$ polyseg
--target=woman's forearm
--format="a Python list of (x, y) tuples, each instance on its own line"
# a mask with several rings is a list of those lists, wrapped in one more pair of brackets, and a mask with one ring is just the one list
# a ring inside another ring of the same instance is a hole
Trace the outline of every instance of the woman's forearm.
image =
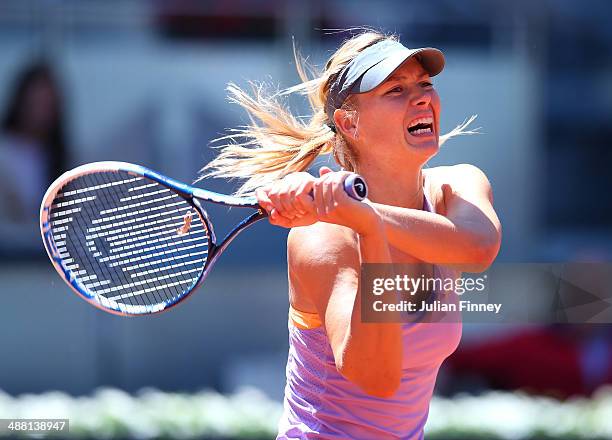
[(454, 265), (465, 271), (478, 272), (485, 270), (491, 263), (497, 254), (499, 247), (499, 236), (494, 226), (484, 221), (472, 221), (454, 222), (445, 216), (420, 210), (391, 206), (373, 203), (372, 206), (376, 209), (384, 223), (386, 236), (389, 244), (405, 253), (427, 262)]

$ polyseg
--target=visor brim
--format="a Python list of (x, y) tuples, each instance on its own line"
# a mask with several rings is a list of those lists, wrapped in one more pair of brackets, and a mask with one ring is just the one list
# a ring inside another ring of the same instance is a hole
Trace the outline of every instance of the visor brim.
[(363, 93), (368, 92), (376, 88), (391, 76), (395, 70), (396, 70), (408, 60), (412, 58), (416, 58), (428, 74), (432, 77), (440, 73), (444, 69), (445, 62), (443, 53), (438, 49), (427, 47), (429, 48), (409, 49), (406, 48), (391, 55), (369, 69), (361, 77), (352, 88), (351, 93)]

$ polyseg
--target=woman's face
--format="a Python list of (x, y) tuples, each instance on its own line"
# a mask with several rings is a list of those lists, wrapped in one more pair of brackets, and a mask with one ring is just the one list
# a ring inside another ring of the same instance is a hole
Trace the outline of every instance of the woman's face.
[(440, 99), (432, 84), (429, 76), (416, 59), (411, 58), (398, 68), (386, 81), (370, 92), (353, 95), (357, 109), (358, 119), (354, 135), (353, 142), (358, 151), (361, 163), (364, 159), (374, 160), (383, 156), (392, 163), (403, 164), (409, 161), (422, 165), (431, 157), (436, 154), (439, 148), (439, 129)]

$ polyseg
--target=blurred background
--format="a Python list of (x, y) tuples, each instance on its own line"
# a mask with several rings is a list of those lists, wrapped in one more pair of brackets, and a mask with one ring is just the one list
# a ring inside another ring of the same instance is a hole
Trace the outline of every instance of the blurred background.
[[(72, 396), (90, 395), (100, 387), (112, 387), (130, 394), (148, 386), (167, 392), (191, 393), (208, 388), (229, 396), (246, 386), (257, 388), (274, 403), (282, 400), (287, 349), (286, 231), (263, 222), (241, 236), (221, 259), (205, 288), (171, 312), (145, 319), (113, 317), (88, 306), (69, 291), (48, 262), (38, 231), (38, 208), (47, 185), (62, 172), (79, 164), (100, 160), (120, 160), (141, 164), (183, 181), (193, 182), (201, 166), (215, 156), (208, 142), (247, 120), (241, 109), (227, 102), (225, 87), (230, 81), (246, 87), (249, 80), (268, 83), (272, 90), (297, 84), (291, 38), (313, 65), (320, 67), (349, 33), (330, 31), (364, 25), (399, 34), (405, 46), (435, 46), (446, 52), (446, 70), (433, 80), (442, 100), (442, 132), (446, 132), (474, 113), (483, 135), (457, 138), (445, 145), (430, 166), (470, 163), (483, 169), (491, 181), (504, 235), (498, 262), (610, 262), (612, 255), (612, 206), (610, 202), (612, 149), (612, 4), (607, 0), (514, 0), (437, 0), (421, 1), (311, 0), (152, 1), (136, 0), (0, 0), (0, 316), (0, 388), (8, 397), (57, 390)], [(588, 397), (612, 380), (612, 332), (608, 325), (519, 326), (466, 323), (460, 348), (442, 367), (435, 395), (450, 399), (459, 392), (517, 391), (563, 400), (579, 396)], [(235, 182), (200, 181), (208, 189), (228, 193), (237, 188)], [(288, 102), (297, 113), (307, 112), (306, 103), (298, 99)]]

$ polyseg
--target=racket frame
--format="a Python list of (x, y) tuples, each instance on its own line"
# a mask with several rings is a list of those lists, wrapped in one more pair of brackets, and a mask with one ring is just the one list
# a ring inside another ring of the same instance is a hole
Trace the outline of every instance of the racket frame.
[[(225, 195), (188, 185), (168, 177), (142, 166), (124, 162), (104, 161), (85, 164), (68, 171), (55, 180), (44, 195), (40, 211), (40, 225), (42, 238), (48, 255), (54, 267), (74, 293), (94, 306), (106, 312), (122, 316), (137, 316), (163, 312), (183, 301), (202, 284), (219, 257), (238, 234), (251, 225), (267, 217), (266, 211), (259, 206), (255, 197), (238, 197)], [(176, 297), (155, 305), (129, 305), (130, 309), (140, 309), (143, 313), (128, 312), (125, 305), (106, 299), (100, 300), (90, 293), (66, 265), (58, 250), (53, 237), (50, 216), (52, 203), (63, 187), (78, 177), (99, 172), (125, 172), (136, 177), (145, 177), (173, 191), (191, 205), (199, 216), (208, 233), (208, 255), (200, 273), (190, 287)], [(253, 213), (237, 224), (224, 238), (221, 242), (217, 243), (213, 225), (206, 211), (199, 201), (205, 201), (226, 206), (256, 209)], [(104, 300), (108, 305), (101, 304)]]

